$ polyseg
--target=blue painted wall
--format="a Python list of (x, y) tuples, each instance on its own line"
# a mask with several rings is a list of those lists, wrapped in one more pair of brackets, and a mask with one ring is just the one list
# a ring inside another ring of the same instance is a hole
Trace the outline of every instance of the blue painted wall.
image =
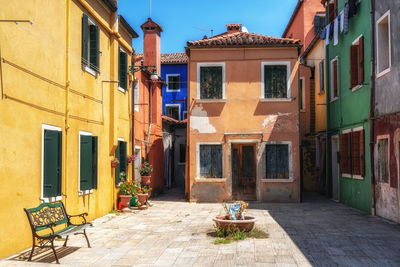
[(183, 120), (183, 115), (184, 111), (187, 111), (187, 101), (171, 101), (174, 100), (187, 100), (187, 64), (161, 64), (161, 77), (167, 82), (168, 82), (166, 78), (168, 74), (180, 74), (180, 91), (174, 92), (167, 92), (167, 86), (163, 86), (162, 92), (163, 110), (162, 114), (165, 115), (165, 104), (180, 104), (180, 119)]

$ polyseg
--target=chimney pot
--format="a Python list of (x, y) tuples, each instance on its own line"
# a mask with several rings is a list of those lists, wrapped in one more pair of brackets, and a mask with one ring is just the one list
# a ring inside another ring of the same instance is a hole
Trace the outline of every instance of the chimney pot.
[(225, 25), (227, 26), (227, 32), (230, 33), (241, 32), (242, 30), (242, 24), (236, 23), (234, 24), (229, 24)]

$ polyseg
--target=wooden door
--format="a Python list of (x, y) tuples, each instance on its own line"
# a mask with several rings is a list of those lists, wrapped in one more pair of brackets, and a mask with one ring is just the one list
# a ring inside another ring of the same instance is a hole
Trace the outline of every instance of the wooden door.
[(233, 200), (256, 200), (256, 144), (232, 144), (232, 190)]

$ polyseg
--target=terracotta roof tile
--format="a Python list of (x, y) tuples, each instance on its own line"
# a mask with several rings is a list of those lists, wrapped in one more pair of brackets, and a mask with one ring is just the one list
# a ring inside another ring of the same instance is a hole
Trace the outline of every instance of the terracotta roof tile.
[(265, 47), (288, 46), (300, 46), (301, 44), (300, 40), (288, 38), (280, 38), (257, 34), (253, 33), (241, 32), (235, 32), (233, 33), (225, 33), (208, 38), (196, 41), (188, 41), (187, 44), (188, 48), (202, 48), (235, 47)]
[(188, 62), (188, 58), (186, 54), (187, 53), (161, 53), (161, 64), (185, 64)]

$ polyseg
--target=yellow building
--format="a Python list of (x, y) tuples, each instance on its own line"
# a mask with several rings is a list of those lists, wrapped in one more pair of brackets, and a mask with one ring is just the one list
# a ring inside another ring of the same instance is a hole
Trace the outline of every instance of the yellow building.
[(111, 166), (111, 160), (115, 157), (121, 158), (119, 171), (124, 171), (131, 177), (132, 170), (130, 165), (126, 166), (126, 155), (131, 153), (131, 86), (132, 76), (128, 74), (132, 51), (132, 38), (138, 37), (135, 32), (117, 12), (116, 0), (38, 0), (34, 1), (16, 0), (0, 0), (0, 41), (1, 65), (0, 136), (0, 257), (6, 257), (31, 245), (32, 240), (29, 224), (23, 209), (37, 206), (43, 201), (63, 200), (68, 212), (72, 214), (87, 212), (90, 220), (106, 214), (115, 208), (118, 188), (116, 187), (119, 177)]

